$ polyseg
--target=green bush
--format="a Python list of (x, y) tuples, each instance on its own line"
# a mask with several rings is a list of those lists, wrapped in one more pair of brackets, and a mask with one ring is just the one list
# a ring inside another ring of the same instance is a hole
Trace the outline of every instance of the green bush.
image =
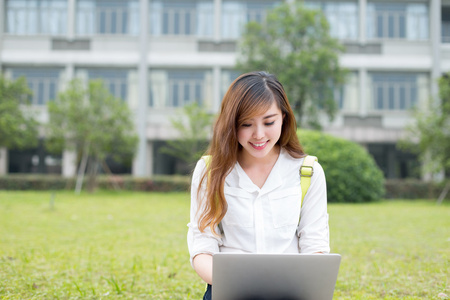
[[(99, 189), (113, 190), (117, 188), (121, 190), (140, 191), (164, 192), (183, 191), (188, 191), (190, 187), (190, 180), (189, 176), (156, 176), (145, 178), (135, 178), (129, 175), (123, 176), (115, 175), (117, 176), (99, 176), (97, 179)], [(0, 190), (74, 190), (77, 178), (67, 178), (57, 175), (29, 174), (11, 174), (4, 176), (0, 176)], [(86, 187), (87, 181), (86, 176), (83, 185), (83, 190)]]
[(317, 156), (325, 172), (327, 184), (328, 202), (336, 202), (340, 203), (347, 202), (354, 203), (375, 201), (381, 199), (384, 195), (384, 176), (369, 153), (361, 146), (353, 142), (349, 141), (316, 131), (300, 130), (298, 134), (300, 141), (303, 146), (306, 153), (312, 155)]
[[(408, 178), (410, 179), (387, 179), (385, 183), (385, 190), (386, 188), (385, 198), (390, 199), (431, 199), (435, 200), (439, 197), (445, 186), (445, 182), (427, 182), (417, 179)], [(450, 199), (450, 193), (448, 193), (444, 199)]]

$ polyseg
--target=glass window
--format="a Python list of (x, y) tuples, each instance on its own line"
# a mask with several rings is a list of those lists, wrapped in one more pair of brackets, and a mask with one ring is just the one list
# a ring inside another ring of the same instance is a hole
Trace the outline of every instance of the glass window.
[(222, 16), (221, 33), (223, 38), (230, 39), (236, 39), (240, 37), (246, 23), (250, 21), (263, 22), (266, 16), (268, 10), (276, 6), (281, 1), (253, 1), (249, 0), (245, 1), (223, 0), (222, 5)]
[(128, 76), (129, 70), (123, 69), (88, 69), (87, 72), (89, 80), (96, 79), (100, 79), (103, 81), (104, 85), (110, 92), (112, 94), (117, 98), (119, 98), (125, 101), (127, 100), (128, 90)]
[(150, 106), (157, 108), (178, 107), (182, 107), (190, 103), (195, 102), (204, 107), (210, 109), (212, 105), (212, 90), (213, 86), (212, 81), (212, 71), (192, 70), (152, 70), (150, 73)]
[(322, 10), (326, 17), (330, 25), (330, 32), (331, 36), (339, 39), (356, 40), (358, 37), (359, 20), (358, 5), (356, 1), (348, 2), (337, 2), (315, 1), (305, 1), (305, 7), (313, 9), (318, 9)]
[(233, 81), (242, 74), (240, 72), (236, 70), (222, 70), (221, 83), (221, 100), (225, 95), (225, 94)]
[(375, 110), (407, 110), (418, 104), (419, 94), (419, 77), (417, 74), (401, 73), (371, 73), (372, 95), (373, 103), (372, 108)]
[(214, 23), (214, 5), (212, 0), (208, 1), (175, 1), (155, 1), (150, 3), (150, 31), (152, 35), (157, 36), (163, 35), (186, 36), (211, 37), (213, 36)]
[(76, 27), (76, 31), (78, 35), (108, 34), (119, 35), (138, 35), (139, 31), (139, 2), (136, 0), (129, 1), (113, 0), (77, 0)]
[(443, 6), (441, 12), (441, 30), (442, 42), (445, 43), (450, 43), (450, 7), (448, 6)]
[(32, 105), (46, 105), (47, 101), (53, 100), (57, 97), (60, 74), (62, 70), (54, 68), (11, 68), (9, 70), (14, 80), (20, 77), (25, 77), (27, 81), (28, 86), (32, 93), (31, 100)]
[(67, 0), (6, 0), (6, 32), (10, 34), (19, 35), (36, 35), (40, 34), (51, 35), (62, 35), (67, 33)]
[(367, 9), (367, 35), (369, 39), (377, 38), (392, 39), (425, 40), (429, 38), (429, 25), (428, 6), (424, 3), (393, 3), (381, 2), (379, 3), (369, 3)]

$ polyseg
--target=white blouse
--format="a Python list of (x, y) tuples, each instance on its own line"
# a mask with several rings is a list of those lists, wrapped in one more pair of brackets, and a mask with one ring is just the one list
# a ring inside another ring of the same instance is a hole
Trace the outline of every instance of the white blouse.
[[(303, 160), (291, 157), (286, 150), (282, 149), (275, 164), (262, 188), (254, 184), (239, 164), (236, 163), (230, 174), (226, 177), (224, 191), (228, 206), (228, 210), (220, 225), (220, 229), (215, 230), (222, 236), (215, 236), (208, 227), (203, 233), (198, 229), (199, 209), (199, 204), (201, 200), (197, 198), (198, 185), (206, 167), (205, 160), (199, 160), (193, 174), (191, 192), (191, 203), (189, 228), (187, 238), (191, 261), (197, 255), (202, 253), (213, 254), (219, 252), (263, 253), (312, 253), (317, 252), (330, 253), (326, 185), (324, 171), (319, 163), (314, 163), (314, 174), (311, 179), (311, 184), (300, 209), (301, 193), (299, 170)], [(200, 199), (205, 195), (204, 184), (200, 192)]]

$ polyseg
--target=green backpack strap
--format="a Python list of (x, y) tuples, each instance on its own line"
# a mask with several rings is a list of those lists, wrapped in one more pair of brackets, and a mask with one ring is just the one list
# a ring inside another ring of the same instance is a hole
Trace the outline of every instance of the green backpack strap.
[(208, 167), (211, 161), (211, 155), (205, 155), (200, 158), (204, 160), (207, 167)]
[(309, 155), (305, 157), (302, 165), (299, 172), (300, 174), (300, 182), (302, 193), (301, 203), (301, 207), (302, 207), (304, 198), (310, 186), (311, 182), (311, 177), (312, 177), (314, 173), (313, 166), (315, 161), (318, 161), (318, 158), (315, 156), (311, 156)]

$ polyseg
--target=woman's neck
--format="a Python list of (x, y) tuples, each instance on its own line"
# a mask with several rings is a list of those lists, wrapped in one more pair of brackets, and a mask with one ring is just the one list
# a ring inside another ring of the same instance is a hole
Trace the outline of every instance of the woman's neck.
[(247, 152), (242, 149), (240, 151), (238, 154), (238, 161), (242, 168), (247, 169), (245, 168), (250, 168), (262, 166), (273, 166), (277, 160), (279, 156), (281, 149), (280, 145), (275, 145), (270, 153), (269, 153), (265, 156), (261, 158), (258, 158), (251, 155)]
[(277, 144), (269, 154), (262, 158), (256, 158), (243, 151), (240, 152), (238, 156), (238, 161), (241, 167), (253, 183), (261, 189), (264, 185), (272, 170), (279, 156), (280, 152), (280, 148)]

